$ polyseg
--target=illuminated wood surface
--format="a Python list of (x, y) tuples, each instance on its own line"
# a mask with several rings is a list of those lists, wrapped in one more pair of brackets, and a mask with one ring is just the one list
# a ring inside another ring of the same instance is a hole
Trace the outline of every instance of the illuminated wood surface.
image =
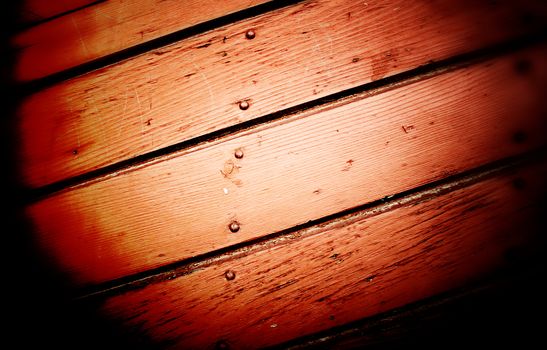
[[(143, 54), (40, 91), (23, 102), (20, 110), (21, 168), (24, 184), (30, 187), (42, 186), (194, 138), (347, 89), (412, 69), (422, 65), (495, 44), (534, 30), (541, 21), (529, 19), (530, 6), (510, 1), (418, 1), (388, 0), (376, 2), (319, 0), (305, 2), (220, 28)], [(115, 43), (131, 43), (134, 39), (123, 30), (110, 29), (99, 33)], [(45, 54), (40, 56), (40, 64), (29, 63), (37, 69), (47, 68), (49, 60)], [(128, 16), (134, 11), (146, 15), (148, 7), (142, 5), (122, 12)], [(68, 50), (75, 55), (83, 49), (78, 39)], [(139, 29), (125, 20), (121, 25), (129, 27), (140, 41)], [(99, 6), (113, 6), (117, 1), (108, 1), (85, 10), (90, 11)], [(97, 46), (111, 52), (111, 47), (97, 38)], [(161, 8), (151, 8), (153, 15), (163, 19)], [(48, 41), (47, 51), (55, 52), (55, 41)], [(251, 29), (256, 33), (254, 39), (246, 39), (246, 32)], [(247, 100), (249, 108), (242, 111), (238, 104)], [(162, 22), (152, 22), (155, 28), (168, 28)], [(91, 51), (91, 42), (86, 41), (86, 47)], [(61, 64), (62, 60), (55, 58), (53, 63)], [(185, 21), (175, 16), (177, 24)], [(102, 20), (109, 21), (102, 16), (95, 15)], [(72, 54), (62, 55), (68, 59)]]
[[(478, 280), (494, 269), (504, 265), (510, 249), (526, 246), (538, 233), (534, 221), (540, 211), (546, 184), (547, 168), (543, 165), (529, 167), (518, 172), (497, 176), (433, 198), (421, 195), (393, 210), (383, 207), (355, 214), (319, 227), (295, 233), (291, 239), (264, 249), (209, 265), (178, 278), (154, 284), (110, 298), (103, 305), (103, 312), (123, 324), (137, 337), (147, 338), (168, 348), (211, 348), (228, 344), (232, 348), (254, 348), (272, 345), (395, 308)], [(226, 271), (231, 271), (236, 278), (226, 280)]]
[[(75, 283), (83, 285), (97, 283), (143, 271), (255, 238), (393, 194), (505, 157), (516, 155), (542, 145), (547, 131), (544, 96), (547, 73), (546, 48), (540, 47), (467, 67), (371, 96), (358, 96), (226, 137), (54, 195), (29, 206), (27, 213), (34, 223), (40, 244)], [(232, 233), (228, 226), (236, 220), (240, 230)], [(239, 148), (244, 157), (239, 159), (234, 156)]]

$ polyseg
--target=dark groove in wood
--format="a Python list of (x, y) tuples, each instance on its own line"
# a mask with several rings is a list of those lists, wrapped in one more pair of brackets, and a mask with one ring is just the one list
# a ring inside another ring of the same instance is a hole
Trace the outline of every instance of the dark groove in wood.
[(318, 230), (324, 230), (326, 226), (334, 225), (341, 220), (351, 221), (355, 217), (361, 218), (374, 216), (409, 204), (419, 203), (476, 183), (502, 173), (514, 170), (527, 164), (541, 161), (547, 159), (547, 147), (542, 147), (533, 151), (489, 163), (412, 189), (395, 194), (361, 205), (313, 220), (252, 240), (223, 248), (170, 264), (89, 287), (85, 287), (75, 291), (74, 301), (101, 298), (124, 293), (130, 290), (143, 288), (147, 285), (177, 278), (205, 268), (215, 263), (232, 260), (266, 249), (275, 245), (285, 244), (304, 236), (312, 235)]
[(222, 129), (150, 152), (94, 170), (84, 174), (72, 177), (35, 189), (27, 189), (23, 194), (24, 202), (31, 203), (59, 192), (90, 184), (123, 171), (128, 171), (137, 166), (141, 166), (177, 152), (218, 139), (230, 134), (253, 128), (294, 115), (298, 113), (339, 101), (343, 101), (348, 99), (374, 95), (461, 68), (520, 50), (545, 41), (547, 33), (542, 33), (536, 35), (524, 37), (501, 44), (488, 47), (436, 62), (431, 63), (382, 79), (368, 83), (273, 113)]
[(119, 62), (130, 58), (162, 47), (201, 33), (216, 29), (223, 26), (261, 15), (268, 12), (277, 10), (287, 6), (296, 4), (305, 0), (280, 0), (278, 1), (272, 1), (242, 10), (220, 17), (200, 23), (195, 25), (128, 48), (102, 57), (45, 77), (21, 84), (19, 90), (19, 95), (28, 95), (50, 86), (90, 72)]

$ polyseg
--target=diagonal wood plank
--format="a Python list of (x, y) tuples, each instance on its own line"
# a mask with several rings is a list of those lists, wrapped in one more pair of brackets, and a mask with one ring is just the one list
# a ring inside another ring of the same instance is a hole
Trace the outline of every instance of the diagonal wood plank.
[[(516, 3), (512, 1), (421, 1), (387, 0), (366, 2), (351, 0), (315, 0), (271, 12), (253, 19), (227, 26), (165, 47), (62, 83), (29, 97), (20, 108), (21, 168), (23, 182), (30, 187), (38, 187), (74, 176), (246, 121), (422, 65), (503, 41), (536, 29), (542, 11), (538, 9), (530, 16), (531, 5), (541, 3), (534, 0)], [(250, 29), (255, 30), (255, 38), (249, 41), (244, 34)], [(250, 106), (245, 111), (239, 108), (240, 101), (247, 101)]]
[[(97, 283), (160, 266), (275, 232), (435, 180), (543, 145), (547, 131), (545, 92), (547, 81), (547, 47), (540, 47), (447, 73), (366, 98), (359, 96), (226, 137), (117, 174), (61, 192), (30, 205), (27, 212), (35, 227), (39, 243), (58, 265), (77, 284)], [(239, 222), (239, 230), (234, 233), (228, 228), (232, 222)], [(235, 158), (236, 150), (241, 150), (243, 158)]]
[(236, 0), (222, 1), (184, 0), (180, 1), (150, 0), (108, 0), (27, 29), (14, 37), (12, 41), (14, 46), (20, 49), (15, 71), (15, 80), (23, 82), (44, 77), (160, 37), (243, 9), (267, 2), (269, 0)]
[[(543, 163), (489, 179), (437, 196), (439, 190), (431, 190), (430, 196), (421, 194), (393, 210), (378, 208), (297, 233), (287, 242), (254, 253), (212, 264), (175, 279), (152, 284), (140, 289), (109, 298), (103, 305), (104, 314), (124, 325), (129, 332), (170, 348), (214, 348), (215, 344), (227, 344), (232, 348), (261, 348), (383, 312), (476, 281), (507, 263), (507, 251), (530, 248), (543, 232), (535, 220), (546, 211), (540, 205), (545, 199), (547, 166)], [(231, 271), (235, 278), (227, 280), (225, 271)]]

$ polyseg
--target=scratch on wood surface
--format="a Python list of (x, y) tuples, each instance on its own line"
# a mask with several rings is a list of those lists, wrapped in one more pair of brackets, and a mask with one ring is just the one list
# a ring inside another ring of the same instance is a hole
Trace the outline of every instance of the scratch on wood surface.
[[(296, 60), (294, 62), (300, 66), (300, 67), (304, 67), (305, 74), (309, 72), (309, 67), (308, 60), (303, 60), (302, 61), (304, 61), (304, 65), (302, 65), (301, 60)], [(297, 16), (296, 19), (298, 29), (299, 28), (303, 29), (301, 23), (301, 18)], [(308, 31), (304, 31), (301, 33), (306, 34), (308, 33)], [(311, 37), (313, 38), (313, 34)], [(254, 84), (254, 81), (253, 82)]]
[(141, 134), (144, 134), (144, 122), (142, 110), (142, 106), (140, 100), (139, 95), (136, 89), (137, 88), (133, 88), (136, 98), (139, 109), (139, 116), (140, 120)]
[(312, 35), (313, 41), (314, 39), (315, 43), (314, 50), (321, 55), (322, 71), (326, 75), (327, 79), (332, 79), (332, 73), (330, 69), (329, 59), (332, 55), (333, 51), (333, 43), (331, 35), (329, 30), (324, 29), (329, 27), (325, 23), (320, 23), (318, 30), (320, 39), (325, 40), (326, 37), (326, 44), (322, 46), (327, 46), (326, 52), (322, 48), (321, 44), (318, 42), (317, 35)]
[(92, 103), (92, 108), (91, 108), (96, 114), (99, 119), (100, 123), (100, 132), (102, 140), (102, 142), (109, 150), (110, 152), (111, 148), (111, 142), (107, 142), (108, 138), (106, 135), (106, 132), (104, 126), (107, 125), (101, 113), (98, 108), (98, 103), (95, 102), (97, 101), (91, 101)]
[(74, 128), (76, 133), (77, 141), (77, 148), (80, 149), (81, 144), (80, 139), (79, 130), (78, 126), (76, 122), (74, 122)]
[(78, 25), (76, 21), (75, 21), (73, 17), (71, 17), (71, 21), (75, 28), (78, 35), (78, 38), (80, 42), (81, 43), (86, 56), (90, 56), (86, 45), (84, 41)]
[(196, 73), (199, 73), (200, 76), (202, 81), (205, 85), (209, 96), (209, 110), (213, 109), (215, 104), (214, 101), (215, 101), (214, 94), (211, 88), (211, 85), (207, 77), (206, 73), (204, 73), (202, 68), (196, 64), (192, 57), (188, 58), (184, 58), (182, 59), (189, 63), (195, 68)]
[[(100, 9), (100, 6), (94, 6), (94, 10), (98, 15), (110, 20), (111, 20), (117, 23), (115, 24), (117, 25), (119, 24), (117, 20), (113, 17)], [(121, 6), (125, 6), (125, 2), (123, 2), (122, 1)], [(118, 13), (119, 15), (119, 12)]]
[(151, 73), (149, 71), (148, 76), (148, 85), (147, 83), (148, 88), (149, 106), (149, 113), (152, 109), (152, 100), (153, 90), (151, 86), (149, 85), (154, 84), (153, 81)]
[[(81, 148), (80, 147), (80, 141), (78, 129), (78, 125), (76, 121), (77, 120), (73, 120), (73, 126), (75, 131), (76, 129), (77, 141), (77, 149)], [(74, 112), (71, 104), (68, 98), (65, 98), (65, 102), (71, 114)], [(74, 152), (73, 153), (74, 155)]]
[[(199, 72), (199, 73), (202, 78), (202, 79), (205, 84), (206, 85), (210, 100), (210, 109), (214, 104), (214, 98), (213, 93), (211, 87), (211, 85), (208, 80), (206, 74), (202, 71)], [(197, 70), (197, 67), (196, 68)]]
[(123, 123), (125, 119), (126, 114), (128, 97), (127, 94), (127, 86), (124, 91), (124, 104), (123, 108), (122, 117), (120, 120), (118, 130), (118, 138), (121, 134), (122, 128)]

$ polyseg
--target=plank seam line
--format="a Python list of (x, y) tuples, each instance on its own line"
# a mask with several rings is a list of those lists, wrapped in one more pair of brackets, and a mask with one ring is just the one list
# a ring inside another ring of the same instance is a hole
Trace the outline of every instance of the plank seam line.
[(212, 30), (231, 24), (256, 17), (260, 15), (286, 7), (295, 5), (305, 0), (281, 0), (277, 1), (270, 1), (244, 9), (194, 25), (154, 39), (121, 50), (93, 60), (38, 79), (22, 83), (18, 87), (18, 94), (25, 96), (62, 82), (120, 62), (145, 53)]
[(284, 245), (293, 241), (319, 233), (341, 224), (347, 225), (359, 220), (372, 217), (405, 206), (421, 203), (451, 192), (474, 184), (499, 174), (514, 171), (527, 164), (539, 162), (547, 158), (547, 146), (543, 146), (532, 151), (488, 163), (414, 188), (316, 219), (248, 241), (237, 244), (176, 262), (160, 267), (110, 281), (93, 286), (81, 288), (74, 297), (74, 301), (120, 294), (130, 290), (139, 289), (148, 285), (184, 276), (203, 269), (214, 264), (236, 259), (276, 246)]
[(424, 80), (449, 72), (514, 52), (545, 41), (546, 37), (544, 34), (525, 37), (459, 55), (443, 60), (426, 64), (410, 70), (339, 92), (292, 107), (281, 110), (206, 134), (199, 136), (156, 150), (149, 152), (96, 169), (83, 174), (64, 179), (33, 189), (24, 189), (22, 194), (23, 202), (29, 204), (62, 191), (66, 191), (85, 186), (116, 176), (143, 168), (176, 157), (212, 146), (217, 142), (229, 140), (229, 134), (233, 137), (238, 136), (240, 132), (248, 131), (263, 127), (273, 122), (280, 122), (301, 113), (311, 114), (322, 110), (334, 108), (357, 100), (382, 93), (400, 87)]

